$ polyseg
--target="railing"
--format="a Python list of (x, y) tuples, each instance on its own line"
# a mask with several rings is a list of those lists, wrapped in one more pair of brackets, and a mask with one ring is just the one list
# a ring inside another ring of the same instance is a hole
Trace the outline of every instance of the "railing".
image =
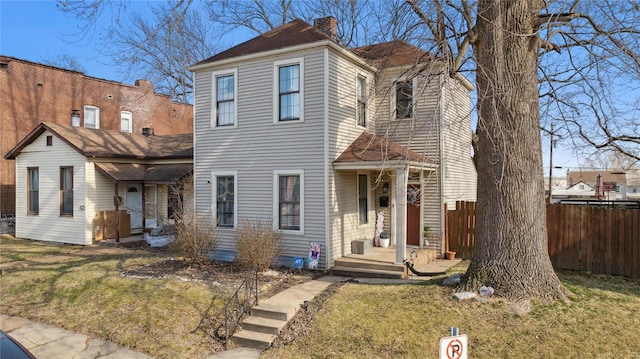
[[(230, 297), (222, 310), (224, 317), (224, 322), (213, 332), (219, 340), (223, 340), (225, 349), (227, 349), (229, 338), (233, 335), (239, 324), (250, 311), (253, 305), (258, 305), (258, 268), (256, 265), (244, 279), (231, 298)], [(220, 331), (224, 332), (221, 335)]]

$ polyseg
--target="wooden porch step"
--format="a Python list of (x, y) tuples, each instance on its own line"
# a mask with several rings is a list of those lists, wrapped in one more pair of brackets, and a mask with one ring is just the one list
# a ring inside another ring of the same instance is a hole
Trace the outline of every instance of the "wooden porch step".
[(404, 279), (408, 277), (402, 267), (400, 271), (394, 270), (387, 270), (371, 269), (354, 267), (338, 266), (334, 266), (328, 271), (333, 275), (353, 277), (381, 278), (390, 279)]

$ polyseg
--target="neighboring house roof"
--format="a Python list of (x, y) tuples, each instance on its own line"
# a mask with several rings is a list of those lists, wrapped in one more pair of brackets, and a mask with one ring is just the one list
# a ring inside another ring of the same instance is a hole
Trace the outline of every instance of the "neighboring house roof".
[(372, 65), (381, 68), (385, 68), (403, 66), (410, 66), (420, 64), (429, 63), (433, 61), (433, 55), (402, 40), (396, 40), (379, 44), (370, 45), (352, 49), (351, 51), (358, 56), (364, 59)]
[(601, 183), (607, 182), (624, 183), (626, 182), (626, 177), (624, 173), (615, 173), (612, 171), (571, 171), (567, 173), (568, 185), (571, 186), (579, 182), (583, 182), (589, 184), (596, 184), (598, 175), (602, 176), (600, 178)]
[(192, 66), (201, 65), (239, 56), (246, 55), (288, 47), (323, 40), (332, 40), (329, 36), (316, 28), (299, 19), (290, 22), (258, 36), (254, 38), (215, 55)]
[(193, 159), (193, 134), (146, 136), (139, 134), (75, 127), (43, 122), (37, 127), (5, 155), (5, 159), (14, 159), (23, 149), (46, 131), (49, 131), (80, 153), (87, 157), (124, 158), (143, 160), (158, 159)]
[(109, 178), (112, 182), (134, 182), (143, 181), (149, 183), (172, 183), (180, 179), (193, 171), (193, 164), (143, 164), (121, 163), (95, 163), (95, 167)]
[(349, 146), (333, 163), (348, 163), (371, 162), (375, 163), (396, 162), (410, 162), (427, 164), (436, 166), (436, 163), (427, 157), (398, 144), (392, 142), (387, 139), (365, 131), (356, 139)]

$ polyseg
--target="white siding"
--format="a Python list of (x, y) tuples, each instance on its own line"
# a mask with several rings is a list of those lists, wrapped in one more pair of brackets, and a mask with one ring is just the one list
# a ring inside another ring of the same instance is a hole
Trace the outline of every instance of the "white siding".
[[(16, 207), (16, 236), (22, 238), (76, 244), (91, 244), (91, 235), (89, 226), (90, 220), (86, 218), (86, 207), (85, 158), (54, 135), (52, 146), (46, 146), (46, 136), (53, 134), (46, 131), (29, 145), (25, 147), (16, 159), (16, 168), (17, 172), (16, 185), (17, 196)], [(74, 179), (73, 206), (74, 213), (72, 217), (60, 216), (60, 166), (72, 166)], [(39, 215), (27, 215), (27, 167), (39, 167)]]
[[(273, 206), (273, 170), (304, 171), (304, 234), (283, 234), (283, 243), (288, 255), (308, 256), (310, 242), (325, 243), (323, 134), (324, 126), (324, 69), (322, 48), (292, 54), (259, 59), (246, 63), (233, 64), (238, 74), (238, 125), (234, 128), (211, 128), (211, 72), (226, 69), (221, 67), (195, 73), (195, 139), (196, 213), (211, 218), (212, 198), (211, 171), (237, 171), (238, 191), (236, 195), (238, 219), (263, 220), (272, 220)], [(273, 123), (273, 62), (298, 57), (304, 57), (304, 122), (284, 123)], [(220, 249), (235, 250), (234, 229), (219, 228)], [(327, 248), (322, 248), (320, 264), (324, 263)]]
[[(358, 73), (367, 75), (368, 85), (373, 87), (374, 75), (348, 61), (331, 50), (329, 56), (329, 162), (333, 163), (340, 155), (365, 129), (356, 124), (356, 78)], [(335, 259), (351, 253), (351, 241), (358, 239), (373, 238), (375, 233), (375, 206), (370, 206), (369, 217), (369, 224), (359, 226), (358, 213), (357, 182), (357, 171), (337, 171), (329, 170), (329, 181), (330, 251), (331, 255), (329, 266), (333, 265)], [(374, 127), (371, 123), (375, 109), (375, 103), (369, 104), (369, 116), (370, 128)]]
[(476, 201), (477, 174), (472, 158), (472, 133), (470, 119), (471, 108), (469, 92), (457, 79), (448, 78), (444, 86), (443, 107), (444, 119), (443, 124), (444, 148), (442, 156), (442, 161), (444, 165), (444, 200), (450, 209), (455, 209), (455, 201)]

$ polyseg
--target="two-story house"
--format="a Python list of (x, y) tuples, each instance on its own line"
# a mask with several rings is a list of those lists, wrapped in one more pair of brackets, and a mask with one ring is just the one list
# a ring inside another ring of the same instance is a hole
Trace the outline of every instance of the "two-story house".
[(445, 249), (442, 237), (422, 239), (423, 227), (428, 225), (432, 233), (443, 233), (445, 203), (453, 207), (456, 200), (476, 200), (476, 172), (472, 159), (470, 117), (470, 83), (461, 76), (453, 78), (442, 71), (442, 64), (426, 52), (402, 41), (397, 41), (353, 49), (344, 48), (334, 41), (337, 22), (335, 18), (322, 18), (312, 26), (298, 19), (191, 66), (195, 80), (194, 129), (194, 158), (196, 214), (210, 217), (218, 226), (219, 249), (235, 250), (234, 238), (239, 220), (271, 220), (274, 229), (282, 232), (286, 255), (307, 257), (311, 243), (321, 245), (320, 268), (333, 267), (335, 259), (352, 253), (351, 241), (376, 237), (376, 223), (380, 220), (395, 246), (396, 263), (401, 263), (408, 246), (436, 248), (441, 254)]
[[(139, 80), (133, 85), (92, 77), (78, 72), (7, 56), (0, 55), (0, 154), (4, 155), (15, 146), (42, 122), (92, 129), (99, 129), (141, 134), (143, 128), (153, 128), (155, 135), (163, 135), (192, 133), (193, 109), (191, 105), (175, 102), (168, 96), (155, 93), (151, 81)], [(16, 182), (15, 163), (0, 156), (0, 214), (15, 214), (16, 202), (24, 201), (24, 198), (16, 197)]]

